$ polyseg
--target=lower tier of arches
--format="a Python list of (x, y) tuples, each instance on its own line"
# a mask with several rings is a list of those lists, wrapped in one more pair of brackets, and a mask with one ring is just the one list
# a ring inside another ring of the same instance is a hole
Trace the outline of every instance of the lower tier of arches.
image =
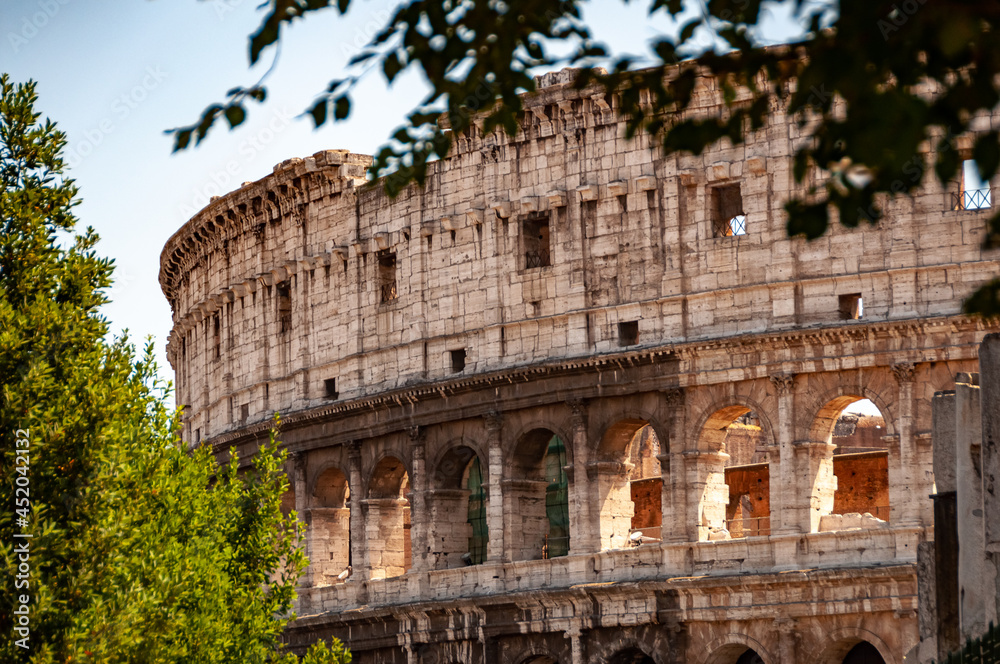
[(911, 659), (918, 642), (916, 566), (896, 565), (888, 567), (798, 571), (781, 574), (749, 574), (738, 576), (698, 576), (636, 582), (592, 584), (429, 603), (405, 603), (344, 613), (322, 612), (295, 620), (286, 635), (293, 650), (302, 650), (318, 639), (338, 637), (348, 645), (357, 664), (774, 664), (808, 662), (818, 664), (900, 664)]

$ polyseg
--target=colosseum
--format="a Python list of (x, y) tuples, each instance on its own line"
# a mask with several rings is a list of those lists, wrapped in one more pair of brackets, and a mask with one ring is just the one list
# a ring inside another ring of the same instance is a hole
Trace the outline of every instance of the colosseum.
[[(962, 298), (1000, 270), (1000, 255), (980, 249), (990, 192), (926, 181), (917, 195), (886, 201), (883, 222), (861, 230), (835, 227), (815, 242), (787, 238), (782, 204), (809, 185), (794, 183), (790, 156), (804, 137), (780, 109), (743, 146), (719, 145), (701, 154), (663, 156), (642, 139), (627, 142), (613, 95), (574, 89), (564, 72), (541, 77), (515, 135), (457, 136), (451, 157), (432, 164), (426, 184), (390, 199), (377, 187), (364, 187), (370, 157), (334, 149), (280, 163), (270, 175), (214, 200), (170, 238), (161, 256), (160, 282), (174, 314), (168, 349), (186, 442), (251, 458), (280, 410), (291, 488), (285, 503), (307, 523), (305, 545), (311, 564), (301, 582), (298, 616), (286, 635), (294, 650), (333, 635), (346, 642), (360, 664), (696, 664), (913, 662), (920, 651), (918, 548), (933, 540), (931, 401), (935, 392), (954, 389), (956, 373), (977, 371), (977, 347), (991, 326), (959, 314)], [(697, 114), (718, 112), (722, 101), (712, 78), (699, 80)], [(866, 400), (876, 412), (842, 415), (852, 403)]]

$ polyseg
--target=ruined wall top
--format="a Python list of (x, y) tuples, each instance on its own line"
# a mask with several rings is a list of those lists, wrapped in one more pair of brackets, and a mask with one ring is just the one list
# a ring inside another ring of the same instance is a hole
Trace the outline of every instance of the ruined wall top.
[[(816, 242), (787, 238), (783, 207), (787, 199), (823, 182), (818, 172), (799, 185), (791, 175), (791, 154), (807, 136), (776, 107), (765, 126), (737, 147), (723, 142), (698, 155), (661, 155), (645, 136), (627, 141), (614, 94), (574, 89), (566, 71), (541, 77), (538, 92), (528, 97), (517, 136), (496, 133), (457, 136), (450, 157), (431, 164), (424, 188), (410, 187), (392, 200), (379, 188), (363, 186), (370, 157), (332, 149), (280, 163), (272, 174), (213, 201), (170, 238), (161, 255), (160, 283), (175, 316), (167, 354), (178, 376), (178, 402), (187, 405), (185, 421), (203, 437), (229, 431), (277, 411), (299, 410), (417, 385), (459, 380), (541, 364), (647, 352), (680, 352), (722, 339), (757, 339), (766, 347), (782, 335), (823, 329), (845, 334), (886, 334), (895, 323), (958, 315), (962, 298), (1000, 269), (996, 254), (979, 248), (987, 210), (962, 210), (953, 204), (956, 190), (928, 180), (915, 196), (884, 201), (885, 219), (877, 226), (853, 231), (836, 226)], [(696, 88), (693, 115), (722, 111), (715, 80), (703, 77)]]

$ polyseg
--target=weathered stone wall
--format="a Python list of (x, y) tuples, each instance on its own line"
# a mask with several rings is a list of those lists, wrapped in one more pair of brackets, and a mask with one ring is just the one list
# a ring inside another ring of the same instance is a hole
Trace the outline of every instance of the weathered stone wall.
[(886, 508), (890, 507), (888, 464), (888, 454), (881, 452), (864, 453), (833, 456), (833, 469), (838, 481), (837, 489), (834, 495), (834, 514), (861, 513), (869, 513), (884, 520), (889, 516)]
[[(804, 186), (791, 182), (789, 155), (803, 136), (778, 108), (766, 127), (741, 146), (720, 145), (698, 156), (661, 157), (642, 140), (626, 141), (611, 98), (558, 83), (529, 98), (518, 136), (456, 137), (456, 154), (431, 166), (427, 184), (390, 200), (380, 190), (361, 187), (369, 157), (333, 150), (281, 163), (274, 174), (214, 201), (168, 240), (161, 258), (161, 284), (175, 314), (167, 355), (175, 368), (186, 441), (251, 456), (266, 433), (271, 412), (281, 410), (293, 490), (287, 502), (309, 523), (306, 546), (314, 561), (301, 588), (299, 618), (289, 634), (297, 648), (331, 633), (348, 639), (358, 662), (594, 662), (639, 661), (731, 664), (751, 648), (766, 662), (839, 661), (859, 642), (873, 645), (886, 662), (899, 663), (917, 644), (916, 550), (933, 538), (931, 404), (935, 392), (955, 389), (954, 375), (974, 370), (978, 344), (992, 325), (958, 315), (962, 297), (1000, 270), (998, 255), (979, 248), (987, 211), (953, 210), (950, 190), (929, 182), (916, 196), (886, 202), (886, 220), (857, 232), (836, 227), (815, 243), (786, 237), (782, 205)], [(882, 412), (889, 523), (855, 524), (838, 515), (835, 425), (845, 406), (869, 398)], [(767, 505), (768, 531), (730, 532), (731, 506), (742, 490), (727, 467), (748, 462), (766, 468), (767, 486), (752, 495)], [(482, 470), (487, 541), (483, 564), (471, 564), (468, 465), (474, 457)], [(747, 233), (719, 234), (714, 201), (738, 188)], [(629, 532), (659, 498), (661, 529), (632, 547)], [(703, 78), (696, 92), (701, 114), (720, 110), (715, 82)], [(863, 297), (862, 318), (844, 318), (844, 302)], [(555, 437), (564, 445), (564, 457), (551, 457)]]

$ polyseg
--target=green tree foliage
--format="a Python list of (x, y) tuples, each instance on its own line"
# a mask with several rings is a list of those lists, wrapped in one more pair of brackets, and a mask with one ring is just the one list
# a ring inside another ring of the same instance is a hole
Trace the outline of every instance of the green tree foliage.
[[(720, 139), (740, 144), (778, 109), (800, 124), (805, 140), (794, 154), (794, 175), (800, 183), (810, 171), (825, 176), (825, 185), (787, 203), (787, 232), (812, 239), (824, 234), (833, 218), (850, 227), (877, 222), (882, 215), (878, 198), (911, 193), (925, 180), (925, 170), (955, 190), (960, 160), (974, 157), (984, 180), (994, 176), (1000, 162), (998, 131), (990, 126), (973, 132), (974, 118), (995, 108), (1000, 99), (995, 78), (1000, 71), (1000, 5), (976, 2), (786, 0), (806, 31), (805, 40), (792, 46), (762, 49), (756, 37), (763, 0), (650, 0), (649, 15), (667, 14), (678, 24), (677, 36), (652, 40), (646, 58), (616, 57), (595, 41), (580, 15), (580, 0), (412, 0), (403, 3), (346, 72), (320, 93), (309, 111), (316, 126), (350, 115), (352, 88), (363, 74), (380, 70), (389, 83), (408, 68), (418, 69), (429, 83), (430, 92), (376, 156), (371, 174), (388, 175), (383, 184), (392, 195), (411, 182), (423, 183), (427, 161), (448, 154), (452, 136), (437, 123), (443, 110), (454, 133), (475, 131), (472, 116), (480, 113), (487, 133), (499, 126), (512, 135), (522, 104), (516, 93), (535, 89), (530, 73), (561, 65), (607, 65), (606, 73), (585, 69), (576, 84), (616, 95), (630, 135), (646, 131), (665, 152), (685, 151), (697, 154)], [(284, 27), (318, 10), (348, 11), (351, 0), (269, 0), (261, 27), (250, 37), (250, 64), (279, 42)], [(177, 150), (203, 139), (217, 118), (225, 117), (232, 128), (244, 121), (246, 101), (265, 99), (265, 86), (231, 89), (226, 102), (208, 107), (196, 124), (174, 130)], [(697, 74), (715, 75), (728, 108), (722, 117), (687, 116)], [(1000, 316), (1000, 279), (973, 294), (964, 307), (969, 312)], [(1000, 248), (1000, 213), (989, 219), (984, 248)], [(971, 151), (960, 152), (955, 139), (966, 134), (974, 138)], [(926, 163), (920, 146), (934, 147), (936, 163)]]
[[(98, 313), (112, 278), (113, 264), (94, 252), (98, 238), (92, 229), (74, 235), (77, 189), (62, 173), (65, 138), (50, 121), (39, 122), (34, 84), (13, 85), (5, 74), (0, 80), (0, 338), (0, 431), (3, 477), (0, 516), (0, 567), (5, 586), (0, 594), (0, 661), (44, 663), (295, 662), (296, 657), (281, 652), (280, 637), (291, 615), (295, 584), (306, 562), (298, 544), (302, 527), (295, 516), (280, 513), (280, 496), (288, 486), (274, 434), (255, 457), (252, 472), (242, 472), (236, 459), (221, 469), (205, 448), (187, 452), (176, 437), (177, 420), (165, 405), (167, 388), (157, 381), (150, 347), (139, 357), (126, 338), (107, 342), (108, 323)], [(331, 649), (320, 643), (305, 658), (310, 664), (350, 662), (350, 657), (336, 641)], [(30, 596), (27, 640), (13, 628), (21, 594)], [(27, 463), (18, 459), (16, 438), (28, 439)], [(15, 510), (15, 478), (21, 477), (23, 499)], [(18, 573), (28, 584), (14, 589)], [(32, 539), (15, 538), (14, 533), (31, 533)], [(29, 553), (14, 552), (27, 541)]]

